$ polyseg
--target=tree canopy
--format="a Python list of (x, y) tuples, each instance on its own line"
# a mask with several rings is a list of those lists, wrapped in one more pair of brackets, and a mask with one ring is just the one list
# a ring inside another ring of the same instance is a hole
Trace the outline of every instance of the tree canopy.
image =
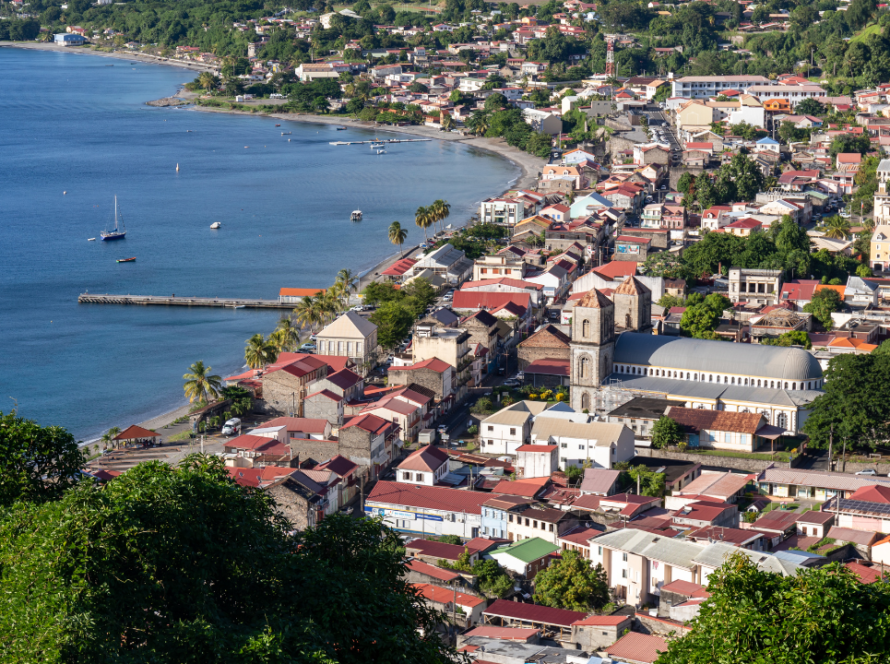
[(837, 563), (816, 569), (801, 568), (793, 577), (758, 570), (751, 560), (742, 554), (737, 554), (708, 577), (709, 599), (702, 603), (699, 616), (690, 623), (692, 630), (683, 637), (670, 642), (667, 652), (658, 657), (657, 664), (739, 664), (753, 662), (776, 664), (799, 664), (803, 662), (832, 662), (848, 664), (877, 664), (890, 658), (890, 584), (882, 582), (864, 584), (848, 569)]
[(455, 654), (434, 634), (437, 615), (426, 609), (405, 580), (399, 537), (375, 520), (356, 520), (336, 515), (292, 539), (288, 522), (279, 514), (269, 493), (236, 485), (219, 459), (194, 455), (175, 468), (159, 462), (142, 463), (100, 489), (85, 481), (56, 500), (40, 504), (17, 503), (0, 523), (0, 558), (4, 591), (0, 596), (0, 636), (8, 662), (47, 662), (431, 662), (450, 661)]
[(6, 414), (0, 413), (0, 507), (8, 506), (19, 500), (29, 502), (41, 502), (58, 499), (65, 491), (75, 485), (80, 478), (80, 470), (85, 462), (85, 458), (73, 435), (63, 428), (56, 426), (43, 427), (33, 421), (22, 418), (14, 411)]
[(582, 557), (576, 551), (563, 551), (562, 558), (537, 574), (535, 578), (535, 591), (534, 598), (536, 603), (547, 606), (585, 612), (602, 607), (609, 601), (610, 594), (606, 573), (600, 564), (593, 568), (590, 561)]

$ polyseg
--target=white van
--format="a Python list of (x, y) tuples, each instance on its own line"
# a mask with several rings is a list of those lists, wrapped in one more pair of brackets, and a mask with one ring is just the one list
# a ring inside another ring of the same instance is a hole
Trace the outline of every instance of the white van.
[(238, 418), (233, 418), (227, 421), (226, 421), (222, 429), (222, 434), (228, 436), (235, 435), (240, 432), (241, 424), (241, 420)]

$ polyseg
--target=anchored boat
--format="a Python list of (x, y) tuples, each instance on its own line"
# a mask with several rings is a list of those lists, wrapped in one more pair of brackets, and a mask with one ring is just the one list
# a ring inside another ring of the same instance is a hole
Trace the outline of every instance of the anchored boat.
[(116, 263), (122, 263), (133, 262), (137, 261), (135, 257), (131, 257), (129, 258), (121, 259), (117, 259)]
[(361, 221), (363, 215), (361, 210), (356, 210), (351, 213), (351, 220), (354, 221)]
[(119, 227), (119, 214), (117, 200), (117, 196), (114, 197), (115, 203), (115, 214), (114, 219), (115, 223), (114, 228), (112, 231), (105, 230), (100, 234), (102, 241), (107, 241), (123, 239), (126, 235), (126, 230), (121, 216)]

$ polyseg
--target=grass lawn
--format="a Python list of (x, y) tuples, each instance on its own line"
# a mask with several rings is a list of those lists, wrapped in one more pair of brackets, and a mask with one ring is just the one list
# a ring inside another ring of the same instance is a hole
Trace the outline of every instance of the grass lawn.
[(877, 24), (872, 24), (863, 29), (862, 31), (851, 39), (851, 42), (864, 42), (871, 34), (879, 35), (882, 30), (881, 26)]

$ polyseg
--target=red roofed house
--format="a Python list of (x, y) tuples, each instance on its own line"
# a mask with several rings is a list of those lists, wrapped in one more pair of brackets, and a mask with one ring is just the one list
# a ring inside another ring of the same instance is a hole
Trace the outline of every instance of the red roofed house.
[(401, 282), (405, 274), (409, 272), (417, 262), (416, 260), (409, 258), (404, 258), (397, 261), (388, 268), (380, 273), (381, 275), (394, 282)]
[(475, 637), (535, 644), (538, 643), (541, 635), (541, 630), (534, 628), (521, 628), (499, 627), (488, 625), (484, 625), (476, 627), (467, 633), (459, 635), (457, 643), (458, 647), (462, 646), (467, 639)]
[(469, 627), (480, 623), (486, 604), (486, 600), (477, 596), (454, 591), (454, 590), (428, 584), (411, 584), (414, 588), (432, 609), (449, 614), (458, 609), (462, 612), (464, 624)]
[(279, 303), (296, 304), (306, 297), (312, 297), (323, 294), (325, 293), (326, 289), (310, 288), (281, 288), (279, 295)]
[(653, 664), (663, 652), (667, 651), (668, 647), (667, 642), (662, 638), (658, 636), (636, 632), (629, 632), (619, 640), (604, 650), (611, 657), (632, 664)]
[(415, 451), (399, 464), (396, 474), (396, 481), (418, 485), (433, 486), (449, 472), (449, 458), (447, 453), (439, 447), (427, 445)]
[(226, 465), (240, 467), (250, 467), (264, 463), (270, 463), (282, 466), (292, 466), (295, 456), (290, 447), (284, 442), (276, 438), (258, 435), (244, 434), (224, 442), (223, 452), (226, 456)]
[(469, 561), (472, 565), (480, 559), (479, 551), (474, 549), (465, 544), (458, 545), (432, 540), (418, 538), (412, 540), (405, 545), (407, 555), (413, 556), (417, 559), (436, 565), (441, 559), (452, 563), (457, 562), (466, 551), (469, 556)]
[(638, 263), (630, 261), (612, 261), (591, 270), (603, 278), (618, 281), (623, 281), (629, 276), (635, 276)]
[(365, 513), (374, 516), (382, 516), (386, 525), (398, 531), (424, 536), (457, 535), (466, 541), (479, 536), (481, 520), (481, 504), (492, 497), (489, 493), (437, 487), (422, 486), (397, 482), (378, 481), (365, 501)]
[(456, 387), (455, 368), (438, 358), (432, 358), (407, 366), (390, 366), (388, 370), (389, 385), (404, 385), (417, 384), (433, 392), (436, 400), (440, 404), (451, 399)]
[(399, 427), (391, 422), (372, 414), (362, 414), (345, 420), (339, 431), (339, 453), (360, 466), (367, 466), (370, 470), (370, 479), (377, 479), (386, 470), (397, 455), (402, 443), (398, 436)]
[(486, 292), (460, 290), (454, 293), (452, 307), (456, 312), (468, 314), (483, 309), (488, 310), (497, 308), (511, 302), (527, 309), (531, 307), (530, 294), (526, 292), (520, 293)]
[(318, 356), (290, 353), (282, 353), (276, 362), (267, 366), (260, 379), (262, 386), (262, 396), (267, 411), (297, 416), (301, 413), (303, 397), (310, 392), (307, 389), (310, 383), (327, 376), (331, 368), (325, 361)]
[(574, 623), (587, 617), (585, 613), (507, 600), (498, 599), (487, 608), (484, 613), (490, 624), (505, 626), (526, 627), (545, 627), (554, 632), (557, 640), (569, 641), (571, 637), (572, 627)]
[(581, 649), (590, 652), (601, 650), (615, 643), (625, 631), (630, 629), (633, 624), (633, 617), (626, 615), (593, 615), (572, 623), (572, 642), (578, 644)]
[(541, 284), (509, 277), (496, 277), (498, 278), (485, 279), (474, 281), (465, 282), (461, 287), (461, 292), (473, 292), (506, 293), (516, 294), (527, 293), (531, 296), (530, 299), (532, 306), (539, 307), (542, 303), (542, 295), (543, 285)]

